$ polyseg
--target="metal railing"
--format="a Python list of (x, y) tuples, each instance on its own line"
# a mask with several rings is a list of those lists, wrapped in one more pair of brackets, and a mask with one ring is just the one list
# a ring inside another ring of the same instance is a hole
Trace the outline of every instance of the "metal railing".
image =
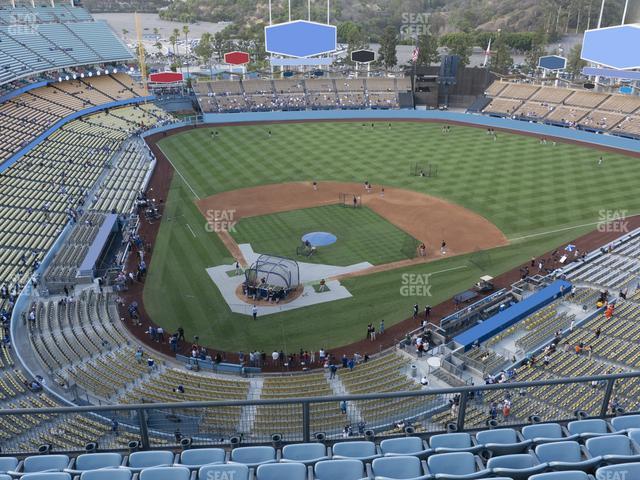
[[(84, 443), (88, 442), (87, 431), (74, 440), (74, 431), (81, 431), (85, 424), (92, 423), (91, 440), (99, 443), (101, 450), (124, 450), (130, 440), (139, 441), (142, 449), (177, 448), (182, 438), (189, 437), (195, 446), (271, 443), (273, 434), (280, 434), (284, 442), (312, 441), (320, 431), (330, 441), (355, 436), (364, 436), (365, 430), (373, 431), (377, 438), (404, 434), (403, 427), (411, 424), (417, 434), (428, 435), (450, 431), (474, 430), (505, 426), (515, 427), (534, 422), (565, 422), (582, 416), (602, 418), (638, 408), (636, 400), (640, 385), (640, 372), (631, 373), (463, 387), (452, 389), (436, 389), (390, 393), (259, 400), (243, 400), (42, 408), (0, 409), (0, 419), (30, 425), (38, 418), (48, 419), (37, 427), (3, 443), (3, 451), (22, 454), (34, 453), (39, 443), (50, 443), (55, 451), (82, 451)], [(504, 398), (513, 403), (511, 413), (505, 416), (494, 408)], [(117, 419), (117, 427), (113, 430), (110, 419)], [(378, 382), (372, 382), (372, 388), (379, 388)]]

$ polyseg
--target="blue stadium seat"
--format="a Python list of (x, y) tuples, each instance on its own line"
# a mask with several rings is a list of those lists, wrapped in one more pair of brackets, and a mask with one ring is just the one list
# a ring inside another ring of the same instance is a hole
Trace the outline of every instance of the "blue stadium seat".
[(227, 478), (235, 480), (249, 480), (250, 469), (246, 465), (240, 464), (228, 463), (226, 464), (212, 464), (201, 467), (198, 472), (198, 480), (209, 480), (219, 478)]
[(312, 465), (321, 460), (328, 460), (327, 449), (325, 445), (321, 443), (303, 443), (299, 444), (292, 444), (284, 446), (282, 450), (282, 457), (280, 461), (285, 463), (290, 462), (304, 463), (306, 465)]
[(547, 467), (546, 463), (540, 463), (536, 457), (530, 454), (519, 454), (505, 455), (493, 457), (487, 461), (487, 468), (491, 470), (496, 475), (503, 475), (511, 478), (514, 480), (527, 480), (529, 476), (544, 472)]
[(459, 432), (461, 433), (456, 433), (440, 434), (430, 437), (429, 442), (429, 446), (437, 453), (467, 452), (476, 453), (480, 451), (483, 447), (475, 443), (473, 437), (467, 433)]
[(141, 471), (139, 478), (139, 480), (189, 480), (191, 475), (190, 470), (184, 467), (173, 467), (156, 467), (146, 468)]
[(587, 450), (592, 457), (601, 457), (606, 464), (628, 463), (635, 462), (640, 462), (640, 453), (630, 438), (624, 435), (611, 435), (599, 437), (591, 438), (586, 441), (585, 446)]
[(27, 457), (22, 464), (22, 472), (27, 473), (49, 471), (60, 471), (60, 472), (69, 467), (70, 463), (70, 458), (66, 455), (54, 454), (56, 455), (40, 455)]
[(79, 474), (84, 471), (108, 468), (116, 468), (122, 465), (123, 459), (122, 455), (118, 453), (92, 453), (88, 454), (82, 454), (78, 456), (72, 464), (72, 468), (65, 470), (73, 474)]
[(428, 474), (432, 475), (436, 475), (438, 479), (446, 480), (453, 479), (465, 480), (478, 479), (491, 474), (490, 470), (482, 468), (482, 465), (478, 457), (469, 452), (456, 452), (452, 453), (437, 454), (430, 456), (427, 460)]
[(388, 456), (400, 455), (405, 456), (409, 455), (421, 458), (425, 458), (430, 454), (434, 453), (433, 450), (426, 449), (423, 440), (418, 437), (405, 437), (403, 438), (387, 439), (380, 442), (380, 450), (383, 455)]
[(276, 463), (272, 464), (259, 465), (256, 472), (256, 480), (307, 480), (308, 473), (307, 472), (307, 467), (301, 463)]
[(132, 477), (132, 472), (128, 469), (124, 468), (114, 469), (105, 468), (105, 469), (85, 471), (80, 475), (80, 480), (130, 480)]
[(579, 434), (581, 439), (584, 439), (607, 434), (609, 433), (606, 421), (599, 419), (587, 419), (585, 420), (580, 420), (569, 422), (567, 426), (568, 430), (571, 435)]
[(622, 415), (624, 416), (615, 417), (611, 419), (611, 424), (615, 432), (619, 432), (624, 431), (635, 428), (640, 428), (640, 415)]
[(343, 459), (341, 460), (328, 460), (317, 462), (314, 467), (315, 480), (363, 480), (367, 478), (363, 462), (355, 459)]
[(420, 459), (416, 456), (394, 456), (392, 457), (385, 457), (374, 459), (371, 465), (373, 476), (376, 478), (395, 479), (425, 480), (431, 478), (430, 475), (425, 475)]
[(232, 450), (231, 455), (231, 461), (234, 462), (243, 464), (249, 467), (254, 468), (262, 464), (271, 463), (276, 462), (276, 451), (273, 447), (267, 446), (255, 446), (253, 447), (239, 447)]
[(11, 471), (15, 471), (18, 466), (19, 462), (16, 457), (0, 457), (0, 473), (5, 473)]
[(195, 470), (199, 469), (202, 466), (214, 463), (223, 463), (226, 457), (226, 453), (223, 449), (217, 448), (197, 448), (183, 451), (180, 455), (179, 462), (174, 466), (183, 466)]
[(521, 453), (528, 449), (532, 445), (532, 440), (525, 440), (521, 441), (516, 431), (511, 428), (503, 428), (499, 429), (481, 431), (476, 434), (476, 441), (494, 456), (510, 454)]
[(572, 441), (563, 441), (538, 445), (535, 450), (535, 454), (542, 463), (547, 463), (549, 467), (553, 470), (563, 471), (578, 470), (590, 473), (594, 471), (600, 463), (600, 459), (596, 458), (591, 458), (586, 451), (578, 442)]
[(35, 472), (31, 473), (25, 474), (20, 477), (21, 479), (30, 480), (73, 480), (70, 474), (66, 472)]
[(527, 425), (521, 429), (521, 434), (525, 440), (531, 440), (533, 444), (537, 444), (561, 441), (576, 440), (580, 437), (578, 434), (569, 437), (565, 436), (563, 429), (558, 423), (543, 423), (541, 424)]
[(580, 471), (564, 471), (562, 472), (552, 472), (539, 474), (529, 477), (529, 480), (590, 480), (591, 477), (584, 472)]
[(640, 428), (635, 428), (633, 429), (629, 429), (627, 432), (627, 436), (637, 444), (640, 445)]
[(131, 453), (128, 460), (128, 468), (135, 472), (139, 472), (144, 468), (166, 466), (171, 466), (174, 462), (174, 454), (169, 451), (141, 451), (137, 452)]
[(348, 458), (353, 459), (357, 459), (365, 462), (369, 462), (376, 458), (380, 457), (380, 454), (376, 454), (376, 447), (374, 443), (369, 441), (347, 441), (334, 444), (332, 451), (334, 459), (344, 459)]
[(0, 480), (12, 480), (12, 477), (10, 475), (6, 474), (0, 474)]
[(624, 463), (620, 464), (606, 466), (599, 468), (596, 472), (596, 479), (612, 480), (616, 480), (620, 479), (625, 480), (635, 480), (640, 478), (640, 463)]

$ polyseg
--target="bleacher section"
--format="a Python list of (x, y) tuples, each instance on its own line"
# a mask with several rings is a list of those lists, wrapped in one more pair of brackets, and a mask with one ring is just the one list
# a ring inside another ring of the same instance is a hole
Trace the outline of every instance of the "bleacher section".
[(640, 97), (633, 95), (611, 94), (582, 90), (544, 86), (524, 83), (522, 84), (496, 81), (488, 87), (485, 93), (491, 100), (483, 110), (485, 114), (505, 116), (597, 131), (604, 131), (619, 135), (630, 136), (635, 138), (640, 137)]
[(307, 79), (291, 80), (287, 79), (271, 80), (260, 80), (254, 79), (238, 81), (229, 80), (210, 82), (199, 82), (194, 86), (201, 108), (205, 113), (220, 112), (289, 110), (346, 108), (347, 109), (362, 108), (398, 108), (398, 93), (411, 91), (410, 79), (372, 77), (360, 79)]
[(57, 70), (67, 67), (128, 61), (133, 59), (133, 55), (110, 28), (106, 22), (94, 20), (84, 8), (59, 5), (52, 7), (36, 7), (20, 6), (13, 8), (6, 6), (0, 10), (0, 80), (0, 84), (8, 83), (16, 79), (29, 76), (49, 70)]

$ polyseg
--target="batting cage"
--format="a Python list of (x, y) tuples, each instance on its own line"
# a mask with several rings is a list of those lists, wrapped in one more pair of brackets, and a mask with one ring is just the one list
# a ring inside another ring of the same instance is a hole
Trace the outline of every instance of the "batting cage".
[(300, 275), (298, 263), (294, 260), (289, 258), (263, 254), (259, 256), (255, 263), (245, 270), (245, 285), (246, 293), (257, 298), (279, 299), (285, 298), (290, 291), (294, 290), (299, 286), (300, 280)]
[(438, 168), (437, 164), (427, 163), (414, 163), (410, 165), (410, 176), (429, 177), (427, 178), (437, 177), (438, 173)]
[(343, 206), (343, 207), (358, 208), (361, 206), (361, 199), (360, 195), (353, 193), (339, 193), (339, 204)]

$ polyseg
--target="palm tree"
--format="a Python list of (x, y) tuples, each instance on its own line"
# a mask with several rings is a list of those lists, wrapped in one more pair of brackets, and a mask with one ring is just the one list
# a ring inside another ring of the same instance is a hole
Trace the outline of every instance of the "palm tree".
[(189, 26), (188, 25), (184, 25), (182, 31), (184, 33), (185, 39), (185, 52), (187, 71), (187, 77), (189, 77), (189, 50), (188, 35), (190, 32)]
[(182, 63), (179, 59), (179, 54), (177, 44), (178, 40), (180, 37), (180, 32), (178, 28), (174, 28), (173, 31), (172, 36), (174, 39), (174, 54), (176, 57), (176, 62), (178, 62), (180, 66), (181, 72), (182, 74)]

